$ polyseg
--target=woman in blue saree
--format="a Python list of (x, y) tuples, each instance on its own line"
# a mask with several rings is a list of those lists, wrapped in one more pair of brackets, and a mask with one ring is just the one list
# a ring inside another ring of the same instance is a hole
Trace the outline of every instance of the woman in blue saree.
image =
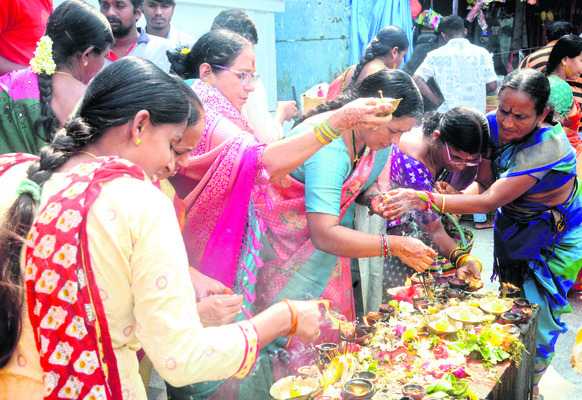
[[(436, 205), (441, 211), (463, 213), (480, 213), (497, 209), (494, 233), (494, 275), (498, 274), (501, 282), (508, 282), (520, 287), (524, 297), (540, 305), (533, 395), (533, 399), (539, 398), (538, 383), (551, 361), (559, 335), (567, 331), (567, 324), (560, 319), (562, 314), (572, 312), (567, 300), (567, 292), (571, 288), (582, 265), (582, 203), (580, 183), (576, 176), (576, 156), (561, 125), (553, 122), (553, 116), (547, 104), (550, 92), (549, 80), (541, 73), (531, 69), (523, 69), (510, 73), (500, 87), (498, 111), (486, 115), (490, 126), (490, 140), (493, 150), (490, 158), (492, 174), (486, 188), (475, 185), (463, 195), (434, 195)], [(410, 207), (405, 205), (406, 200), (415, 202), (417, 207), (424, 207), (426, 202), (420, 201), (415, 191), (408, 190), (394, 195), (390, 200), (392, 213), (397, 216)]]

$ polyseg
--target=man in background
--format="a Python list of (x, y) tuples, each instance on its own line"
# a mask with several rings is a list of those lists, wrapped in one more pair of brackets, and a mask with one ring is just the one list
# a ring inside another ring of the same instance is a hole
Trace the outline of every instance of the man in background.
[(109, 20), (115, 41), (111, 47), (110, 55), (105, 61), (105, 66), (121, 58), (128, 56), (136, 56), (148, 60), (152, 62), (163, 70), (169, 73), (170, 64), (165, 51), (174, 50), (173, 46), (168, 40), (154, 36), (150, 36), (146, 33), (145, 29), (137, 28), (136, 24), (142, 13), (142, 6), (143, 0), (99, 0), (100, 11)]
[(191, 48), (196, 40), (191, 36), (171, 26), (170, 22), (174, 12), (176, 4), (174, 0), (145, 0), (143, 8), (143, 11), (147, 24), (145, 29), (147, 34), (160, 37), (168, 40), (173, 44), (175, 48)]
[[(439, 48), (430, 52), (416, 71), (413, 77), (423, 95), (439, 107), (438, 112), (445, 112), (457, 106), (466, 106), (476, 108), (485, 114), (486, 108), (486, 93), (495, 91), (497, 84), (497, 76), (494, 69), (492, 59), (486, 49), (472, 44), (465, 38), (466, 32), (463, 19), (454, 15), (443, 18), (439, 25), (438, 29), (446, 44)], [(435, 80), (443, 96), (438, 96), (425, 84), (431, 77)]]
[(2, 0), (2, 9), (0, 13), (0, 76), (17, 69), (28, 68), (29, 62), (33, 57), (37, 42), (45, 32), (47, 20), (53, 9), (52, 0)]
[[(486, 101), (487, 93), (496, 91), (497, 85), (497, 76), (494, 69), (492, 58), (486, 49), (472, 44), (465, 38), (467, 30), (464, 25), (464, 20), (458, 16), (446, 16), (439, 24), (438, 29), (446, 44), (438, 49), (429, 52), (424, 60), (414, 73), (413, 78), (417, 84), (423, 96), (438, 106), (438, 111), (443, 113), (457, 106), (466, 106), (478, 109), (481, 113), (486, 113)], [(493, 228), (493, 222), (489, 220), (486, 214), (473, 214), (475, 229)], [(442, 94), (440, 96), (432, 91), (426, 83), (430, 78), (434, 79)]]
[[(241, 112), (243, 116), (249, 123), (254, 130), (254, 134), (261, 143), (270, 143), (284, 138), (284, 133), (282, 125), (284, 121), (290, 121), (293, 117), (299, 113), (295, 101), (278, 101), (276, 106), (275, 117), (271, 116), (268, 109), (266, 90), (260, 77), (254, 84), (255, 90), (249, 93), (248, 99)], [(253, 47), (258, 43), (258, 33), (255, 24), (243, 10), (237, 9), (230, 9), (220, 12), (215, 18), (210, 30), (221, 29), (226, 29), (234, 32), (242, 36), (250, 42)]]

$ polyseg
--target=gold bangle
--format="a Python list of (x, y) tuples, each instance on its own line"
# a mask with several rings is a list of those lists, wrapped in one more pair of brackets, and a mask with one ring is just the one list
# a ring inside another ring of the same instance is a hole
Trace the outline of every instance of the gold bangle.
[(328, 138), (331, 142), (332, 141), (338, 136), (333, 135), (326, 127), (324, 123), (322, 122), (320, 122), (317, 126), (320, 132), (323, 136)]
[(441, 213), (445, 213), (445, 204), (446, 198), (443, 194), (442, 199)]
[(283, 336), (289, 337), (293, 336), (295, 333), (297, 329), (298, 323), (298, 316), (297, 311), (295, 307), (291, 301), (287, 299), (283, 299), (280, 301), (286, 303), (290, 311), (291, 315), (291, 327), (290, 332)]
[(322, 137), (320, 132), (317, 126), (314, 127), (314, 132), (316, 137), (319, 141), (319, 142), (323, 144), (325, 146), (332, 142), (329, 142)]
[(469, 256), (461, 266), (471, 259), (476, 261), (479, 266), (479, 272), (482, 272), (483, 270), (483, 263), (481, 263), (481, 260), (480, 260), (476, 257), (469, 254)]

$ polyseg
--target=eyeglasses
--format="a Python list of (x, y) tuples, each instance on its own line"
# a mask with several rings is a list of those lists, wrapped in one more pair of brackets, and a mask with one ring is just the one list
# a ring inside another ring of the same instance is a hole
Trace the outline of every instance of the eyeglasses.
[(256, 80), (259, 76), (258, 74), (237, 71), (233, 69), (226, 67), (218, 65), (212, 65), (215, 67), (228, 71), (230, 71), (239, 75), (241, 84), (244, 85), (248, 85), (252, 83), (254, 84)]
[(471, 160), (452, 160), (451, 157), (449, 148), (447, 143), (445, 143), (445, 145), (447, 152), (448, 159), (450, 164), (455, 165), (475, 166), (479, 165), (479, 164), (481, 160), (481, 155), (479, 155), (477, 159)]

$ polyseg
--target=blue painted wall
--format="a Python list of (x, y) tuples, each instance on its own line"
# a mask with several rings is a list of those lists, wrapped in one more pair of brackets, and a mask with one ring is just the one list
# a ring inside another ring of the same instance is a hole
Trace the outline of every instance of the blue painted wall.
[(277, 66), (277, 96), (279, 100), (293, 100), (292, 86), (296, 87), (298, 97), (305, 91), (318, 83), (331, 81), (348, 67), (349, 46), (350, 0), (293, 0), (285, 2), (285, 13), (275, 13), (276, 62)]

